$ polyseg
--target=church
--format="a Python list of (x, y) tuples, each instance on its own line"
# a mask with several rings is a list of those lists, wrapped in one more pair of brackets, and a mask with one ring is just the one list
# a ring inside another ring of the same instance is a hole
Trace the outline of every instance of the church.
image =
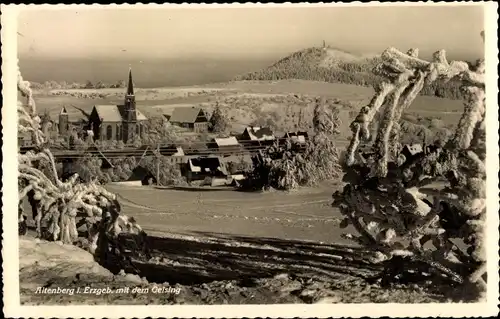
[(128, 83), (125, 97), (123, 105), (95, 105), (92, 110), (89, 117), (89, 129), (93, 132), (95, 140), (108, 141), (116, 140), (117, 141), (123, 141), (125, 144), (133, 142), (136, 136), (140, 137), (144, 129), (144, 124), (148, 119), (136, 108), (136, 104), (131, 69), (129, 69)]

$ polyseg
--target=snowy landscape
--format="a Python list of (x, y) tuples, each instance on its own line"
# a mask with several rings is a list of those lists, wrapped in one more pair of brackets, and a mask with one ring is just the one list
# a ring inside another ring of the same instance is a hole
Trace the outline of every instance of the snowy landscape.
[[(230, 76), (232, 65), (210, 80), (191, 80), (193, 85), (157, 85), (162, 79), (149, 79), (147, 61), (123, 63), (120, 75), (102, 80), (42, 75), (28, 54), (20, 57), (18, 85), (19, 240), (21, 305), (101, 304), (110, 305), (352, 303), (417, 303), (478, 302), (486, 293), (486, 258), (483, 235), (486, 215), (485, 68), (483, 52), (466, 61), (447, 58), (459, 54), (438, 48), (401, 47), (396, 39), (377, 52), (353, 53), (327, 41), (302, 48), (255, 68), (256, 62)], [(475, 33), (480, 47), (484, 30)], [(30, 36), (20, 28), (21, 38)]]

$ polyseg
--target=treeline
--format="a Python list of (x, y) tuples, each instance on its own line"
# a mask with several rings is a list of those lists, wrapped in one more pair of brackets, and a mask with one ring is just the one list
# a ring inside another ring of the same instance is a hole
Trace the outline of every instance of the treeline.
[[(373, 86), (381, 82), (382, 78), (373, 74), (371, 70), (380, 62), (380, 57), (362, 59), (356, 62), (351, 62), (336, 60), (327, 65), (329, 58), (324, 50), (320, 48), (310, 48), (302, 51), (296, 52), (265, 69), (239, 76), (234, 80), (249, 80), (274, 81), (288, 79), (295, 79), (359, 85), (362, 86)], [(454, 80), (446, 83), (442, 82), (436, 82), (431, 85), (427, 86), (422, 90), (421, 94), (431, 96), (453, 99), (463, 99), (464, 96), (460, 89), (461, 84), (460, 81)]]
[(126, 82), (122, 80), (118, 81), (115, 83), (105, 83), (101, 81), (95, 82), (90, 81), (86, 81), (86, 83), (79, 83), (75, 82), (69, 83), (65, 81), (56, 81), (50, 80), (52, 81), (46, 81), (42, 83), (36, 82), (31, 82), (31, 88), (43, 90), (44, 89), (53, 89), (51, 90), (60, 89), (92, 89), (115, 88), (126, 88)]

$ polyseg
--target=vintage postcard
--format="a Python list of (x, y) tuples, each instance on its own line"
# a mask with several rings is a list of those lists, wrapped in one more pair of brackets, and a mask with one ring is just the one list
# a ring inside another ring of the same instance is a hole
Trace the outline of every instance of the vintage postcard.
[(340, 4), (120, 5), (1, 5), (2, 70), (3, 238), (4, 313), (8, 317), (230, 317), (436, 317), (493, 316), (498, 313), (498, 192), (498, 66), (497, 3), (392, 3)]

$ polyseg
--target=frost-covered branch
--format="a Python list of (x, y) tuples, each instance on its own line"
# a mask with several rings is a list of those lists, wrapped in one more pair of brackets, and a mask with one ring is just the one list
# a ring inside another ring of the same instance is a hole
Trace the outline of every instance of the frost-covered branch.
[[(456, 282), (473, 284), (480, 290), (485, 288), (485, 276), (484, 226), (486, 206), (485, 125), (484, 119), (486, 111), (485, 102), (484, 61), (479, 61), (472, 71), (467, 63), (459, 61), (448, 63), (444, 50), (437, 51), (430, 62), (418, 58), (418, 50), (412, 48), (406, 54), (394, 48), (388, 48), (382, 55), (382, 62), (372, 71), (386, 80), (375, 89), (375, 95), (367, 106), (363, 107), (351, 125), (353, 134), (344, 163), (344, 180), (347, 184), (342, 192), (334, 193), (335, 203), (345, 217), (343, 225), (352, 224), (359, 235), (347, 235), (352, 239), (374, 250), (373, 262), (389, 260), (395, 256), (404, 256), (414, 261), (423, 261), (448, 278)], [(460, 79), (469, 98), (465, 102), (464, 111), (453, 137), (446, 145), (425, 145), (418, 151), (403, 150), (399, 142), (399, 122), (403, 113), (424, 87), (438, 80), (448, 81), (454, 78)], [(370, 137), (369, 126), (379, 110), (384, 110), (375, 139)], [(452, 239), (462, 239), (468, 247), (467, 253), (462, 253)], [(358, 147), (371, 139), (375, 141), (361, 152)], [(433, 242), (434, 252), (425, 247), (424, 243)]]

